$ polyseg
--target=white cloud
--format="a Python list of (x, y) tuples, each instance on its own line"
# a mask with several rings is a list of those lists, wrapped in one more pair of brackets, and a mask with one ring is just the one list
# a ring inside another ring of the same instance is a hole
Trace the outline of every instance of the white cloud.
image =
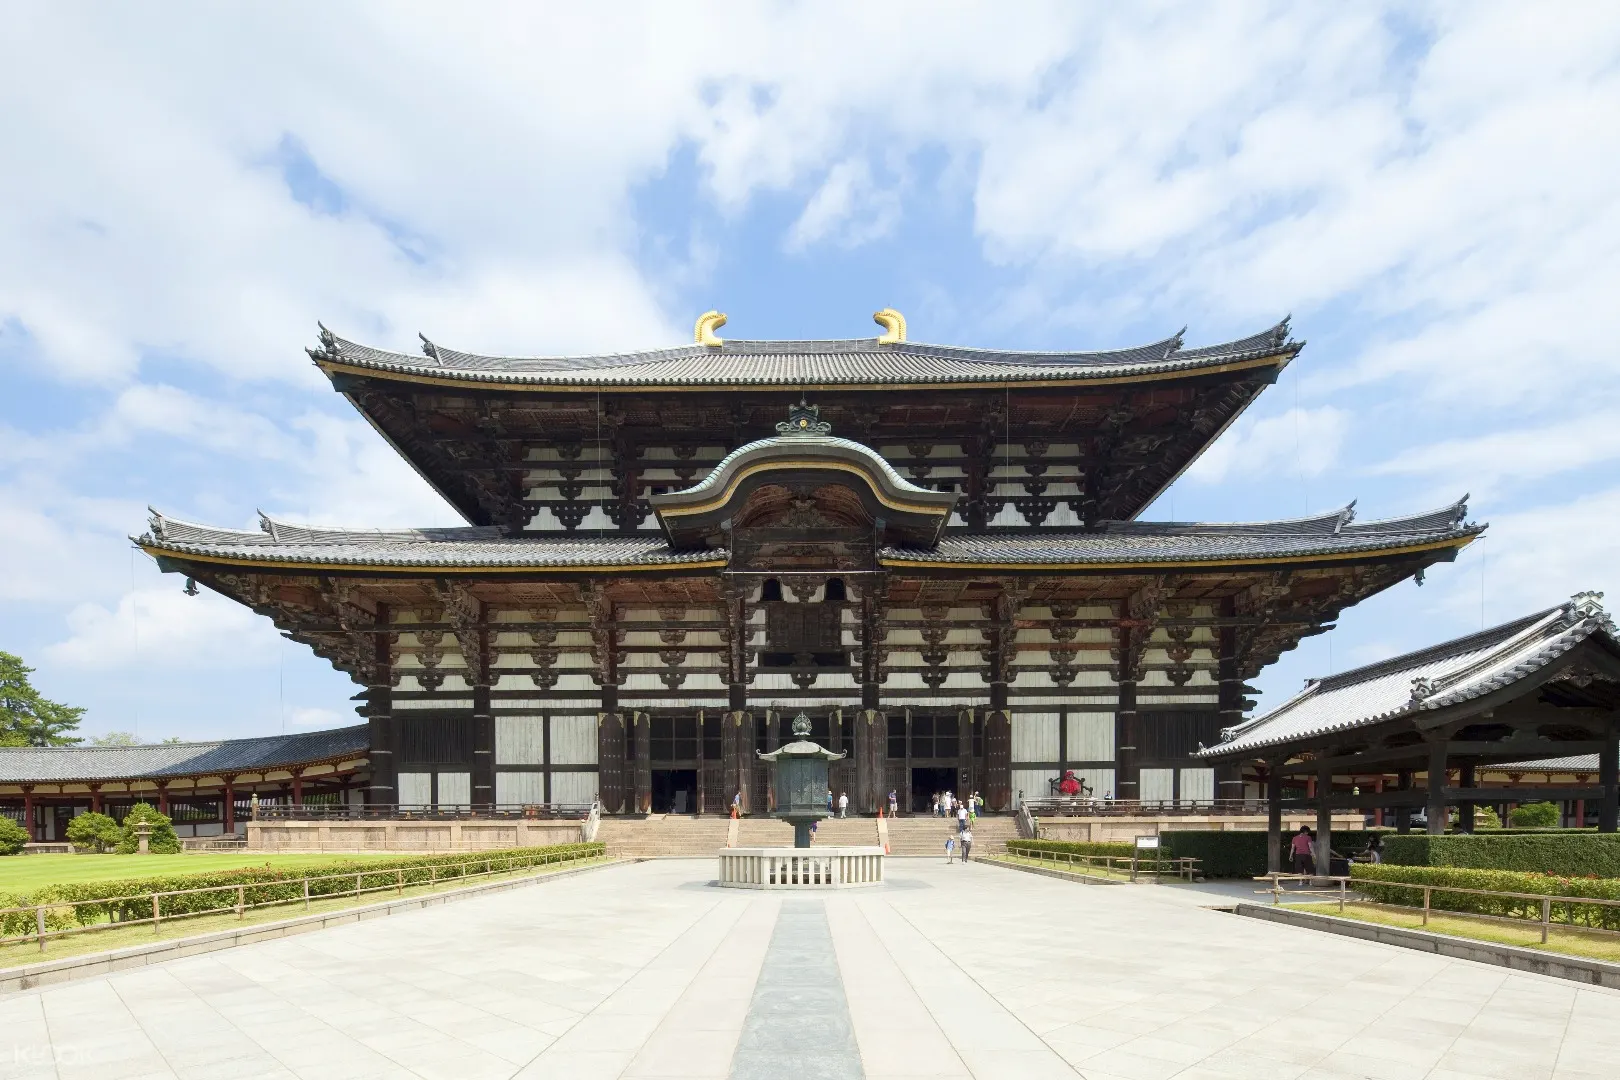
[(81, 603), (67, 614), (70, 637), (44, 649), (45, 660), (78, 671), (127, 671), (131, 669), (218, 669), (262, 666), (277, 648), (278, 637), (273, 625), (244, 607), (203, 588), (193, 597), (181, 591), (179, 578), (170, 587), (141, 589), (124, 594), (113, 608), (93, 603)]
[(286, 718), (291, 726), (301, 727), (324, 728), (344, 726), (358, 722), (353, 713), (346, 715), (330, 708), (307, 706), (299, 706), (290, 709)]
[(881, 190), (876, 187), (866, 161), (847, 160), (838, 163), (829, 170), (823, 184), (809, 200), (800, 216), (789, 231), (786, 243), (787, 250), (797, 252), (829, 238), (844, 247), (854, 247), (885, 235), (895, 226), (900, 210), (898, 194), (891, 190)]
[(1413, 476), (1437, 479), (1441, 485), (1454, 491), (1467, 484), (1477, 500), (1505, 485), (1540, 480), (1620, 458), (1620, 411), (1605, 410), (1584, 414), (1575, 414), (1542, 426), (1499, 431), (1472, 437), (1444, 440), (1412, 447), (1367, 470), (1374, 475)]
[(1250, 420), (1243, 417), (1190, 467), (1186, 476), (1203, 483), (1218, 483), (1228, 479), (1269, 475), (1281, 480), (1318, 476), (1335, 463), (1351, 421), (1347, 411), (1325, 405), (1318, 408), (1292, 408), (1279, 415)]

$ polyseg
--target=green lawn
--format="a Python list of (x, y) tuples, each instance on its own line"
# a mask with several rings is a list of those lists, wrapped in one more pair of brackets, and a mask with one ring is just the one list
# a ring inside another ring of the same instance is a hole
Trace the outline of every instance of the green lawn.
[(207, 872), (270, 864), (280, 867), (311, 868), (357, 859), (396, 857), (407, 853), (395, 852), (372, 854), (312, 854), (278, 855), (243, 852), (166, 855), (22, 855), (0, 858), (0, 893), (26, 893), (43, 885)]
[(1554, 924), (1546, 944), (1541, 944), (1539, 924), (1526, 921), (1522, 924), (1472, 917), (1467, 914), (1432, 911), (1428, 925), (1422, 924), (1421, 910), (1362, 901), (1349, 903), (1341, 914), (1337, 902), (1290, 905), (1298, 910), (1415, 930), (1613, 962), (1620, 961), (1620, 934)]

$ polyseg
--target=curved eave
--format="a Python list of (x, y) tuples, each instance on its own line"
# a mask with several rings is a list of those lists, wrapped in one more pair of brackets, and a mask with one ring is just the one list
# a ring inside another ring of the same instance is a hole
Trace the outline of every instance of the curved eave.
[(1332, 562), (1351, 562), (1450, 549), (1456, 552), (1471, 543), (1480, 533), (1473, 532), (1466, 535), (1432, 542), (1386, 547), (1361, 548), (1334, 552), (1287, 554), (1211, 559), (1188, 558), (1184, 557), (1137, 561), (1034, 561), (1021, 563), (938, 559), (908, 559), (880, 555), (879, 564), (891, 569), (922, 568), (944, 570), (1018, 570), (1035, 572), (1074, 571), (1162, 570), (1167, 567), (1211, 567), (1234, 568)]
[[(194, 772), (169, 772), (159, 771), (113, 776), (85, 776), (20, 780), (0, 780), (0, 785), (48, 785), (168, 783), (179, 780), (198, 781), (215, 778), (222, 780), (228, 775), (239, 779), (244, 776), (281, 772), (321, 765), (338, 765), (347, 761), (364, 761), (369, 764), (369, 749), (362, 749), (340, 755), (320, 758), (307, 758), (230, 770), (206, 770)], [(242, 783), (252, 784), (256, 782), (249, 780)]]
[(735, 497), (738, 490), (748, 479), (759, 474), (779, 471), (836, 472), (858, 476), (866, 481), (874, 497), (884, 506), (898, 512), (943, 519), (948, 517), (956, 501), (956, 493), (927, 493), (949, 497), (930, 501), (906, 501), (901, 493), (880, 482), (872, 469), (850, 462), (803, 456), (793, 456), (756, 461), (737, 466), (716, 490), (716, 494), (701, 501), (683, 504), (676, 499), (681, 493), (650, 496), (649, 501), (661, 518), (677, 518), (710, 513), (726, 506)]
[(516, 564), (458, 565), (440, 562), (382, 561), (377, 562), (254, 558), (197, 551), (137, 542), (140, 549), (154, 558), (213, 565), (300, 571), (340, 571), (387, 574), (400, 572), (442, 575), (515, 574), (553, 573), (558, 574), (596, 573), (661, 572), (722, 568), (727, 565), (727, 558), (679, 559), (653, 563), (589, 563), (554, 565), (527, 563)]
[(593, 393), (606, 390), (673, 393), (780, 388), (797, 392), (869, 390), (878, 391), (955, 389), (959, 388), (996, 389), (1113, 385), (1180, 380), (1274, 366), (1280, 369), (1290, 362), (1301, 346), (1291, 345), (1259, 356), (1203, 363), (1170, 364), (1153, 371), (1135, 371), (1120, 367), (1062, 373), (1031, 372), (1017, 375), (991, 372), (899, 382), (893, 381), (805, 379), (786, 377), (764, 380), (750, 380), (689, 378), (676, 381), (641, 379), (522, 377), (508, 373), (430, 368), (411, 370), (403, 364), (365, 364), (317, 357), (315, 364), (330, 378), (346, 376), (417, 385), (531, 393), (539, 391)]

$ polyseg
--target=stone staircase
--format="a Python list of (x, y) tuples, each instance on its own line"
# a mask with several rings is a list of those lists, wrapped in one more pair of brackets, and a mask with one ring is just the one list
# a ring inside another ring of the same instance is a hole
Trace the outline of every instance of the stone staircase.
[[(695, 857), (710, 856), (727, 845), (730, 818), (721, 816), (702, 816), (653, 815), (645, 818), (602, 817), (597, 839), (606, 843), (608, 855), (618, 857)], [(847, 818), (821, 821), (813, 842), (814, 846), (876, 846), (879, 842), (875, 818)], [(785, 822), (771, 818), (745, 817), (738, 821), (737, 847), (792, 847), (793, 828)]]
[[(891, 856), (935, 856), (943, 858), (946, 837), (956, 834), (956, 820), (926, 815), (907, 815), (888, 820), (888, 828)], [(1007, 841), (1017, 839), (1016, 819), (1011, 815), (999, 816), (980, 816), (973, 827), (974, 841), (973, 854), (1005, 854)]]
[(603, 816), (596, 838), (607, 845), (607, 854), (616, 857), (685, 857), (712, 856), (727, 844), (728, 818), (721, 816), (701, 816), (654, 815), (646, 818), (619, 818)]

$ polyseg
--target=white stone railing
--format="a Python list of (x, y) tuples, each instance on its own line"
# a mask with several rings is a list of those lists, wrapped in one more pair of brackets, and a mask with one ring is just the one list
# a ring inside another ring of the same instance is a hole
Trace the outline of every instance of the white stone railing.
[(862, 887), (882, 884), (884, 855), (881, 847), (828, 847), (824, 848), (733, 848), (720, 851), (718, 884), (724, 887), (762, 889), (817, 889)]

